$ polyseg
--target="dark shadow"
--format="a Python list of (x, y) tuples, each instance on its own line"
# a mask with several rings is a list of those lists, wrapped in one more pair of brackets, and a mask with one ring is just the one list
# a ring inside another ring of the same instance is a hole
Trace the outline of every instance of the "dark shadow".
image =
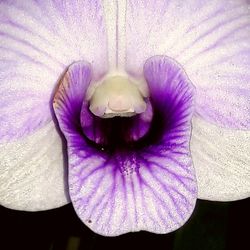
[(228, 202), (215, 202), (198, 200), (195, 210), (188, 222), (184, 226), (172, 233), (164, 235), (159, 235), (151, 233), (145, 232), (130, 233), (116, 237), (104, 237), (96, 234), (84, 225), (76, 215), (71, 204), (65, 206), (60, 208), (42, 212), (26, 212), (11, 210), (6, 208), (0, 207), (1, 234), (0, 249), (8, 250), (21, 249), (30, 250), (75, 250), (126, 249), (130, 250), (137, 249), (178, 250), (234, 250), (238, 249), (243, 250), (248, 249), (249, 245), (250, 199), (240, 200), (242, 201)]

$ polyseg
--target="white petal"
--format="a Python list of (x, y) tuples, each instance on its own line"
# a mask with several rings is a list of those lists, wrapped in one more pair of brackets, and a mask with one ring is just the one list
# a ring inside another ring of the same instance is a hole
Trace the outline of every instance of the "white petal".
[(67, 196), (67, 186), (65, 182), (66, 175), (63, 162), (62, 145), (61, 140), (58, 134), (55, 130), (53, 122), (52, 122), (37, 132), (18, 142), (14, 142), (6, 144), (0, 144), (0, 202), (3, 206), (14, 209), (32, 211), (49, 209), (61, 206), (66, 204), (70, 201)]
[(202, 199), (222, 201), (231, 201), (246, 198), (250, 196), (250, 142), (250, 132), (224, 129), (208, 123), (198, 118), (193, 118), (193, 129), (191, 143), (191, 151), (198, 182), (198, 197)]

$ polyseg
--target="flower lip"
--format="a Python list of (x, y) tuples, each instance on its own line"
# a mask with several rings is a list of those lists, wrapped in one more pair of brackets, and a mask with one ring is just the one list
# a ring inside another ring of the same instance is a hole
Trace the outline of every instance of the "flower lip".
[[(147, 105), (147, 111), (132, 117), (115, 117), (111, 119), (103, 119), (94, 115), (89, 109), (89, 103), (86, 98), (86, 90), (91, 79), (89, 65), (83, 62), (76, 63), (69, 68), (56, 95), (56, 102), (60, 101), (60, 105), (54, 105), (55, 112), (61, 129), (67, 140), (69, 163), (69, 187), (71, 200), (78, 215), (84, 223), (97, 233), (111, 236), (133, 231), (145, 230), (160, 233), (170, 232), (178, 228), (186, 222), (193, 210), (197, 194), (197, 188), (189, 146), (191, 130), (191, 119), (193, 112), (193, 106), (194, 88), (181, 67), (172, 59), (165, 57), (154, 57), (145, 63), (144, 75), (150, 89), (150, 98), (144, 98)], [(142, 122), (147, 122), (146, 126)]]

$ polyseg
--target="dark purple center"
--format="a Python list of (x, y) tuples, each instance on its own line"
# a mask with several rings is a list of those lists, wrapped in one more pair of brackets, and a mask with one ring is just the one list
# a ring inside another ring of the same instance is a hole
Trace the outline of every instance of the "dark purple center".
[(82, 130), (84, 135), (89, 139), (90, 143), (93, 143), (99, 146), (111, 149), (120, 148), (133, 147), (137, 145), (147, 137), (152, 131), (152, 125), (154, 118), (154, 107), (152, 107), (150, 99), (146, 100), (147, 108), (145, 112), (131, 117), (124, 117), (102, 118), (96, 116), (92, 114), (89, 110), (89, 102), (83, 102), (81, 113), (80, 117)]

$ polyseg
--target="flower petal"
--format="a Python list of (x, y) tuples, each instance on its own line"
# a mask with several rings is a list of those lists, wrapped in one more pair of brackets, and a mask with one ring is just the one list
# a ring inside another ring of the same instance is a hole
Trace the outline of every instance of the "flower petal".
[(20, 0), (16, 0), (10, 1), (0, 1), (0, 98), (0, 141), (7, 141), (21, 137), (30, 133), (40, 127), (48, 123), (51, 119), (51, 112), (49, 108), (54, 89), (59, 77), (68, 65), (77, 60), (86, 59), (92, 63), (94, 71), (93, 74), (97, 78), (103, 75), (107, 69), (107, 52), (106, 35), (104, 24), (102, 5), (101, 1), (95, 0), (88, 0), (83, 2), (75, 0), (65, 0), (67, 1), (56, 0), (52, 1), (48, 0), (28, 0), (24, 1)]
[(1, 161), (0, 174), (0, 202), (3, 206), (14, 209), (32, 211), (49, 209), (61, 206), (67, 204), (69, 201), (67, 190), (66, 174), (63, 165), (63, 158), (61, 140), (54, 128), (54, 123), (50, 121), (50, 123), (35, 133), (25, 138), (15, 142), (0, 144), (0, 157)]
[(250, 101), (249, 97), (250, 79), (250, 14), (249, 1), (243, 0), (235, 0), (231, 1), (223, 0), (204, 1), (198, 0), (184, 1), (180, 0), (172, 1), (164, 1), (158, 0), (146, 1), (136, 1), (130, 0), (127, 6), (127, 71), (134, 75), (138, 75), (142, 74), (142, 66), (145, 59), (153, 55), (159, 54), (163, 54), (171, 57), (178, 61), (184, 68), (191, 80), (197, 88), (197, 107), (196, 112), (199, 116), (208, 121), (229, 128), (250, 129)]
[(191, 150), (198, 181), (198, 197), (202, 199), (222, 201), (231, 201), (250, 197), (250, 158), (249, 154), (250, 150), (250, 132), (242, 131), (233, 131), (215, 126), (208, 123), (199, 118), (193, 118), (193, 129), (191, 143)]
[(102, 76), (106, 71), (108, 63), (107, 54), (106, 34), (103, 16), (102, 2), (98, 0), (88, 0), (83, 2), (76, 0), (24, 0), (5, 0), (0, 2), (0, 140), (1, 144), (0, 149), (0, 202), (5, 206), (16, 209), (29, 210), (36, 210), (47, 209), (63, 205), (68, 202), (67, 194), (64, 193), (64, 165), (62, 155), (62, 143), (52, 122), (51, 108), (54, 89), (60, 76), (71, 63), (80, 59), (88, 59), (93, 65), (93, 76), (97, 78)]
[(71, 133), (72, 131), (77, 130), (80, 134), (81, 130), (81, 123), (80, 118), (81, 110), (82, 106), (85, 101), (85, 97), (87, 92), (87, 89), (90, 83), (92, 77), (92, 73), (91, 66), (88, 62), (82, 61), (71, 64), (62, 78), (59, 85), (54, 98), (53, 105), (61, 130), (67, 133)]
[(145, 65), (145, 76), (152, 94), (151, 99), (155, 113), (152, 123), (150, 132), (133, 146), (129, 144), (125, 147), (118, 147), (113, 150), (107, 146), (102, 146), (89, 141), (85, 136), (80, 126), (81, 122), (80, 114), (81, 106), (80, 97), (84, 102), (84, 94), (90, 80), (90, 70), (88, 64), (81, 62), (72, 65), (66, 73), (55, 96), (54, 108), (61, 129), (67, 140), (69, 164), (69, 182), (70, 196), (77, 213), (84, 223), (97, 233), (109, 236), (119, 235), (131, 231), (145, 230), (157, 233), (166, 233), (177, 229), (186, 222), (193, 210), (197, 196), (196, 183), (189, 148), (189, 143), (191, 128), (191, 119), (193, 108), (193, 98), (194, 90), (192, 85), (179, 65), (168, 57), (153, 57)]
[(6, 89), (1, 88), (0, 93), (1, 97), (0, 102), (0, 142), (7, 142), (22, 136), (32, 133), (36, 129), (44, 125), (48, 124), (51, 118), (50, 111), (49, 98), (50, 98), (48, 94), (40, 93), (33, 92), (29, 90), (7, 90), (11, 87), (4, 86), (8, 88)]

